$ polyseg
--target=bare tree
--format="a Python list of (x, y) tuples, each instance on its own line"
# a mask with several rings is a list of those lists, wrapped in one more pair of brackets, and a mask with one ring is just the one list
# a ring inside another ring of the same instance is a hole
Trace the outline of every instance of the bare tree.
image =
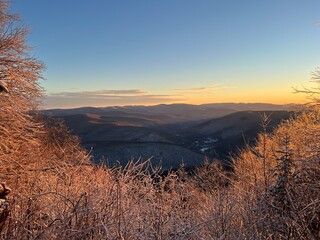
[[(35, 58), (30, 56), (30, 49), (26, 44), (26, 38), (27, 30), (20, 21), (18, 16), (9, 12), (9, 3), (5, 1), (0, 1), (0, 181), (6, 179), (6, 174), (16, 167), (20, 165), (19, 161), (23, 162), (28, 149), (36, 143), (36, 136), (39, 131), (39, 126), (28, 112), (36, 108), (42, 93), (41, 87), (39, 86), (38, 81), (41, 77), (41, 71), (44, 65)], [(0, 222), (0, 226), (2, 224), (5, 219), (1, 217)]]
[(317, 68), (312, 74), (311, 82), (313, 82), (317, 85), (315, 87), (309, 88), (303, 87), (302, 89), (296, 88), (294, 88), (294, 93), (302, 93), (306, 94), (308, 99), (309, 99), (312, 101), (308, 104), (311, 105), (319, 105), (320, 103), (320, 97), (319, 99), (320, 93), (320, 68)]
[(33, 144), (34, 132), (37, 128), (37, 124), (33, 121), (33, 117), (28, 114), (29, 111), (37, 108), (40, 98), (42, 94), (42, 90), (37, 81), (41, 78), (41, 71), (44, 65), (35, 58), (30, 56), (30, 52), (31, 48), (26, 45), (26, 38), (27, 30), (20, 21), (18, 16), (10, 13), (8, 9), (9, 3), (5, 1), (0, 1), (0, 78), (1, 82), (0, 103), (0, 161), (10, 158), (9, 154), (16, 151), (25, 144)]

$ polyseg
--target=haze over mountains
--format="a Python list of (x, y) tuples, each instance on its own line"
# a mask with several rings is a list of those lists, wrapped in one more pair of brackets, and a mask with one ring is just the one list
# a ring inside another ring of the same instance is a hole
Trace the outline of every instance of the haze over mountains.
[(64, 119), (68, 127), (81, 138), (82, 144), (93, 153), (95, 162), (102, 160), (106, 161), (110, 166), (119, 162), (124, 166), (128, 160), (141, 158), (145, 160), (150, 158), (155, 165), (161, 163), (164, 169), (173, 168), (178, 168), (182, 162), (188, 167), (194, 167), (202, 164), (205, 157), (219, 159), (226, 162), (230, 153), (235, 152), (247, 142), (251, 144), (254, 143), (254, 139), (261, 130), (260, 122), (263, 112), (270, 116), (270, 122), (268, 130), (272, 130), (283, 119), (288, 119), (292, 114), (290, 105), (276, 105), (259, 103), (255, 104), (233, 103), (220, 103), (199, 105), (179, 104), (148, 106), (107, 107), (103, 108), (87, 107), (72, 109), (59, 109), (43, 110), (45, 114)]

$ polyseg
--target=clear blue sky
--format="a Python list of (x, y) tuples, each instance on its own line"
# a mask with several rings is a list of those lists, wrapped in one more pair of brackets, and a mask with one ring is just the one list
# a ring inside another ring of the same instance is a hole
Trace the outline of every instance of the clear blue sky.
[(302, 99), (292, 93), (291, 87), (309, 85), (310, 73), (316, 66), (320, 66), (320, 28), (316, 23), (320, 18), (320, 0), (294, 0), (219, 0), (192, 0), (109, 0), (14, 0), (11, 8), (13, 12), (19, 13), (22, 19), (31, 29), (27, 42), (35, 48), (33, 54), (44, 62), (47, 68), (44, 74), (46, 80), (42, 84), (47, 92), (46, 107), (69, 107), (93, 105), (97, 106), (139, 104), (148, 104), (182, 102), (192, 103), (225, 102), (268, 102), (281, 103), (298, 102)]

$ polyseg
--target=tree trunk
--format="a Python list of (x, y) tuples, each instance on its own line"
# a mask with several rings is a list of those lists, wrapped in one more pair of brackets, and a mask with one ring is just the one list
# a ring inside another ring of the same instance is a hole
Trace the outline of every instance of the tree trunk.
[(9, 204), (6, 199), (6, 197), (10, 192), (11, 190), (5, 186), (5, 183), (0, 183), (0, 233), (1, 233), (4, 226), (6, 220), (9, 214)]

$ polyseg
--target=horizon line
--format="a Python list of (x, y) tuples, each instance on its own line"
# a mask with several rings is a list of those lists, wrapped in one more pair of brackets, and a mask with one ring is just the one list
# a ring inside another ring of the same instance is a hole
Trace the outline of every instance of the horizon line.
[(46, 108), (42, 108), (38, 109), (41, 111), (46, 110), (63, 110), (72, 109), (91, 108), (107, 108), (126, 107), (152, 107), (164, 105), (164, 106), (181, 105), (197, 106), (208, 105), (228, 104), (239, 104), (256, 105), (263, 104), (277, 106), (299, 106), (304, 104), (302, 103), (291, 103), (281, 104), (266, 102), (212, 102), (210, 103), (195, 104), (187, 103), (164, 103), (145, 105), (141, 104), (117, 105), (97, 106), (92, 106), (88, 105), (76, 107), (70, 107)]

